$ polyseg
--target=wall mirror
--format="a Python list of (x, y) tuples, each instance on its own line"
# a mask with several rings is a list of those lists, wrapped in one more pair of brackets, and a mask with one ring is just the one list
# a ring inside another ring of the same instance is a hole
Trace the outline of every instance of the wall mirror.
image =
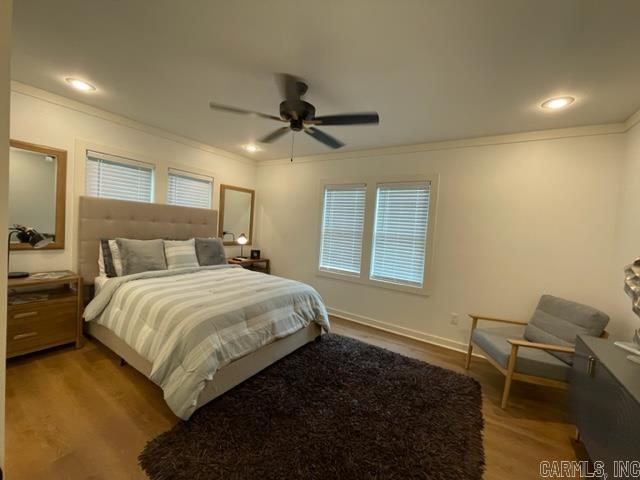
[(248, 239), (248, 244), (252, 244), (255, 191), (250, 189), (227, 185), (220, 185), (220, 196), (219, 231), (223, 239), (225, 245), (235, 245), (238, 238), (243, 233)]
[[(64, 249), (66, 182), (66, 151), (10, 139), (9, 176), (9, 228), (16, 224), (33, 228), (44, 236), (54, 240), (43, 248), (48, 249)], [(30, 243), (21, 243), (15, 234), (11, 236), (10, 250), (32, 249)]]

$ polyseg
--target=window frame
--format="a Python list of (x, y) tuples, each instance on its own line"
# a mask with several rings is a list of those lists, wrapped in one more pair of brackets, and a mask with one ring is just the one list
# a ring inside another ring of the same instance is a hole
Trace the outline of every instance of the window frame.
[(169, 203), (169, 187), (171, 174), (172, 175), (195, 179), (194, 180), (206, 181), (210, 183), (210, 194), (209, 201), (210, 205), (207, 207), (188, 207), (191, 208), (195, 208), (214, 209), (214, 202), (215, 180), (213, 176), (208, 174), (198, 173), (181, 168), (177, 168), (169, 165), (166, 172), (166, 179), (167, 185), (165, 199), (166, 204), (173, 205), (179, 205)]
[(168, 190), (168, 169), (179, 170), (197, 175), (207, 176), (213, 178), (212, 209), (218, 211), (219, 187), (220, 178), (224, 182), (224, 176), (220, 177), (215, 169), (201, 168), (196, 165), (181, 163), (172, 158), (168, 158), (161, 154), (152, 157), (141, 153), (95, 142), (80, 138), (76, 138), (74, 147), (75, 173), (74, 191), (86, 196), (86, 159), (89, 151), (101, 153), (153, 166), (153, 196), (152, 203), (159, 204), (167, 204)]
[[(84, 185), (83, 190), (85, 195), (91, 196), (95, 198), (100, 198), (115, 199), (112, 197), (108, 197), (88, 195), (86, 189), (86, 175), (87, 163), (91, 157), (92, 158), (99, 160), (101, 159), (105, 161), (133, 167), (148, 169), (151, 171), (150, 198), (149, 196), (149, 202), (139, 201), (141, 203), (155, 203), (156, 197), (157, 168), (155, 164), (119, 154), (112, 153), (99, 149), (87, 148), (85, 152), (83, 160), (84, 171), (83, 180)], [(127, 200), (131, 202), (136, 200)]]
[[(317, 210), (319, 212), (317, 224), (316, 247), (316, 275), (321, 277), (407, 293), (426, 296), (431, 294), (433, 283), (433, 267), (439, 182), (439, 174), (415, 174), (395, 176), (373, 176), (337, 179), (324, 179), (320, 181), (317, 196), (319, 202)], [(376, 210), (377, 191), (378, 185), (397, 183), (417, 183), (420, 182), (430, 182), (429, 206), (428, 213), (426, 246), (422, 287), (399, 284), (370, 278), (373, 249), (373, 239)], [(364, 184), (366, 188), (363, 239), (361, 254), (361, 267), (359, 276), (343, 274), (320, 269), (320, 261), (324, 207), (324, 192), (326, 186)]]
[[(340, 182), (338, 183), (324, 184), (321, 189), (322, 198), (321, 203), (320, 230), (318, 254), (318, 271), (325, 273), (338, 275), (342, 277), (357, 278), (361, 276), (363, 267), (363, 252), (366, 230), (367, 193), (367, 186), (365, 182), (346, 183)], [(325, 196), (327, 187), (345, 187), (345, 191), (349, 187), (364, 186), (365, 198), (363, 212), (363, 222), (361, 253), (359, 261), (359, 273), (343, 271), (342, 272), (337, 269), (323, 269), (321, 265), (322, 261), (323, 239), (324, 235), (322, 230), (324, 225), (325, 207)]]

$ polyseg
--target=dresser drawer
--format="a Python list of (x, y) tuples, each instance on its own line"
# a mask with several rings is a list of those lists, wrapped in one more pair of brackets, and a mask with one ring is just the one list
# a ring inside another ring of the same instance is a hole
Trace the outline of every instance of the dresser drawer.
[(33, 351), (52, 346), (75, 341), (77, 333), (77, 306), (75, 296), (48, 302), (9, 306), (7, 318), (7, 356), (9, 357)]

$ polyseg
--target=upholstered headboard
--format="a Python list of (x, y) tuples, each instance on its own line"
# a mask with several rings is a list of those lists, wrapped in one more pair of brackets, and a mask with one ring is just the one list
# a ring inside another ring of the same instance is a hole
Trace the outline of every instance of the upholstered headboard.
[(159, 204), (144, 203), (82, 196), (79, 201), (78, 236), (78, 271), (86, 284), (92, 285), (98, 272), (99, 241), (103, 239), (126, 238), (141, 239), (145, 240), (157, 238), (170, 239), (188, 239), (196, 237), (217, 237), (218, 212), (214, 210)]

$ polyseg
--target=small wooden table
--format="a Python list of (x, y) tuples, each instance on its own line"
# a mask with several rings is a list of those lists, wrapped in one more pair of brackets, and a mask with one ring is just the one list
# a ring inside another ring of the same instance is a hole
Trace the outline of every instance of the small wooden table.
[(237, 260), (234, 258), (228, 258), (227, 260), (229, 264), (233, 264), (242, 266), (244, 268), (254, 271), (270, 274), (270, 260), (265, 258), (261, 258), (255, 259), (248, 258), (243, 260)]
[(64, 270), (62, 276), (55, 278), (35, 278), (31, 276), (17, 279), (8, 279), (7, 340), (7, 358), (37, 351), (56, 346), (72, 343), (78, 348), (82, 346), (82, 278), (72, 271)]

